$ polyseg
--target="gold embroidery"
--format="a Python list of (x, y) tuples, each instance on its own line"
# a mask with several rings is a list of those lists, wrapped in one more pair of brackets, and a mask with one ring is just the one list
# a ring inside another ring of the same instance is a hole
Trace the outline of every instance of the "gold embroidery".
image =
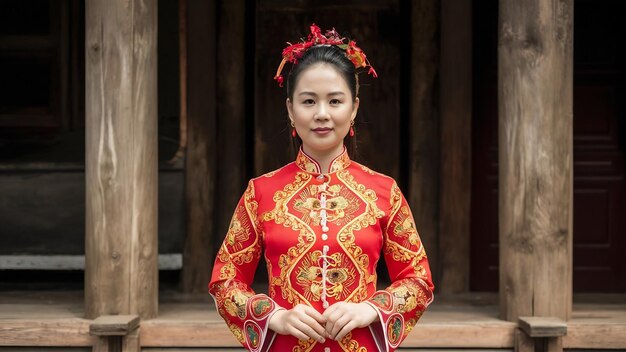
[(326, 285), (327, 295), (341, 301), (351, 292), (349, 289), (355, 281), (355, 272), (354, 268), (346, 268), (345, 266), (347, 259), (343, 253), (335, 253), (326, 259), (330, 269), (327, 270), (327, 282), (325, 283), (322, 276), (322, 254), (319, 250), (310, 253), (300, 262), (297, 274), (297, 282), (301, 287), (307, 300), (312, 301), (320, 301), (320, 297), (323, 290), (323, 286)]
[(295, 346), (292, 348), (292, 352), (307, 352), (311, 350), (316, 343), (315, 339), (310, 338), (306, 340), (302, 340), (298, 339), (297, 344), (298, 342), (298, 346)]
[(346, 301), (361, 302), (367, 298), (367, 286), (372, 283), (376, 282), (376, 272), (369, 273), (369, 257), (360, 246), (356, 245), (354, 232), (376, 224), (379, 218), (384, 217), (384, 212), (379, 209), (376, 204), (377, 196), (375, 192), (354, 180), (354, 176), (350, 174), (348, 170), (344, 170), (337, 173), (337, 177), (360, 198), (365, 202), (365, 211), (354, 219), (340, 230), (338, 236), (338, 242), (352, 261), (359, 272), (359, 282), (357, 287), (346, 299)]
[(397, 214), (396, 220), (394, 222), (393, 232), (396, 236), (400, 237), (405, 238), (404, 246), (408, 248), (419, 245), (420, 241), (418, 233), (415, 224), (408, 206), (403, 206)]
[(347, 334), (339, 341), (340, 345), (344, 351), (349, 352), (367, 352), (367, 350), (364, 346), (360, 346), (357, 340), (352, 339), (352, 332), (350, 332)]
[(290, 213), (287, 205), (290, 199), (306, 185), (311, 178), (311, 175), (299, 171), (295, 176), (295, 180), (274, 194), (273, 199), (276, 205), (274, 209), (262, 215), (263, 221), (273, 221), (277, 224), (281, 224), (285, 227), (290, 228), (299, 233), (296, 245), (288, 249), (286, 253), (279, 256), (278, 263), (280, 270), (279, 276), (270, 276), (270, 286), (274, 286), (281, 287), (282, 298), (295, 305), (306, 300), (303, 296), (293, 289), (290, 278), (291, 273), (294, 269), (294, 265), (311, 247), (315, 240), (315, 236), (313, 231), (308, 225), (298, 218)]
[[(337, 225), (341, 226), (353, 219), (353, 213), (357, 211), (360, 205), (358, 198), (347, 189), (339, 185), (331, 185), (326, 192), (327, 198), (326, 208), (328, 221)], [(319, 193), (322, 192), (321, 187), (317, 185), (310, 185), (301, 192), (294, 203), (294, 209), (302, 213), (302, 220), (309, 225), (320, 226), (320, 215), (321, 205), (319, 199)]]
[(244, 219), (247, 217), (246, 210), (243, 206), (238, 206), (229, 225), (229, 229), (225, 238), (225, 244), (227, 245), (235, 251), (241, 250), (244, 244), (249, 238), (249, 234), (251, 231), (251, 224)]
[[(421, 287), (419, 283), (412, 279), (406, 279), (395, 283), (386, 290), (391, 293), (393, 297), (394, 310), (401, 314), (413, 311), (417, 308), (422, 308), (417, 311), (423, 311), (429, 303), (429, 298), (426, 293), (425, 288)], [(415, 318), (419, 320), (419, 316)]]

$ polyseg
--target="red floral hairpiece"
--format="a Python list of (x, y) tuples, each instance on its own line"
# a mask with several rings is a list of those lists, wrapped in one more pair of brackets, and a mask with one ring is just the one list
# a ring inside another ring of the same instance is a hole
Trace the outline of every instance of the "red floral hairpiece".
[(350, 40), (346, 43), (346, 38), (339, 35), (335, 29), (327, 30), (325, 35), (321, 33), (321, 29), (313, 23), (310, 27), (311, 32), (308, 36), (307, 40), (302, 39), (302, 42), (294, 44), (288, 42), (289, 46), (284, 49), (282, 53), (283, 58), (277, 70), (274, 80), (278, 81), (280, 87), (282, 87), (284, 79), (281, 73), (285, 64), (289, 62), (295, 65), (298, 61), (309, 48), (316, 45), (334, 45), (342, 49), (346, 52), (346, 56), (355, 66), (355, 68), (364, 67), (369, 67), (368, 73), (374, 77), (378, 77), (376, 72), (367, 59), (363, 51), (357, 46), (355, 41)]

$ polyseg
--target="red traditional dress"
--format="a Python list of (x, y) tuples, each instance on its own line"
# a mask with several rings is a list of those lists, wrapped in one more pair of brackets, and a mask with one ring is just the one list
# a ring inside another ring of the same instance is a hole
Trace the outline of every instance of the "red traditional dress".
[[(321, 173), (320, 165), (300, 149), (296, 161), (277, 170), (251, 180), (235, 211), (227, 235), (217, 255), (209, 288), (219, 312), (236, 338), (250, 351), (360, 351), (394, 351), (411, 330), (433, 298), (433, 286), (428, 261), (407, 203), (395, 181), (351, 160), (345, 151), (333, 160), (327, 173)], [(365, 328), (355, 329), (339, 341), (328, 339), (323, 344), (312, 339), (301, 340), (289, 335), (280, 335), (268, 329), (268, 320), (278, 309), (289, 309), (300, 303), (315, 307), (321, 314), (330, 305), (338, 301), (367, 302), (378, 312), (380, 320)], [(260, 256), (265, 255), (269, 279), (269, 295), (255, 293), (250, 287)], [(381, 252), (384, 256), (392, 284), (384, 290), (376, 290), (376, 268)]]

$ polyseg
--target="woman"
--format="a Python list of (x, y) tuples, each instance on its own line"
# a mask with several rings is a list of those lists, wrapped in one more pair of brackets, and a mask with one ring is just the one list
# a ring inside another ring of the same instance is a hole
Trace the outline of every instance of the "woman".
[[(282, 85), (281, 70), (287, 61), (295, 65), (288, 77), (286, 105), (294, 138), (300, 138), (302, 143), (295, 161), (277, 170), (251, 180), (235, 211), (229, 230), (217, 256), (209, 289), (215, 299), (218, 310), (237, 339), (250, 351), (393, 351), (408, 334), (433, 298), (433, 287), (428, 262), (408, 205), (394, 180), (350, 160), (344, 142), (354, 138), (354, 123), (359, 106), (357, 68), (369, 67), (369, 74), (377, 75), (363, 53), (352, 40), (348, 42), (333, 30), (324, 34), (313, 24), (307, 41), (290, 46), (283, 51), (283, 60), (275, 78)], [(250, 287), (261, 254), (266, 258), (269, 281), (269, 295), (255, 293)], [(382, 253), (393, 283), (384, 290), (376, 290), (376, 265)]]

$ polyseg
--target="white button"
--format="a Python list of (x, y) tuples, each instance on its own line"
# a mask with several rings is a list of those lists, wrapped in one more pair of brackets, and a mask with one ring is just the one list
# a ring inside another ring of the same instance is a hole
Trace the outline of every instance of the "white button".
[(325, 347), (324, 350), (324, 352), (330, 352), (330, 350), (331, 352), (330, 347)]
[(329, 229), (327, 226), (323, 226), (322, 229), (322, 231), (326, 232), (330, 230)]
[(323, 180), (324, 179), (324, 175), (322, 174), (321, 174), (317, 176), (318, 181), (319, 180)]
[(329, 239), (328, 238), (328, 235), (325, 233), (322, 234), (322, 239), (325, 240)]

